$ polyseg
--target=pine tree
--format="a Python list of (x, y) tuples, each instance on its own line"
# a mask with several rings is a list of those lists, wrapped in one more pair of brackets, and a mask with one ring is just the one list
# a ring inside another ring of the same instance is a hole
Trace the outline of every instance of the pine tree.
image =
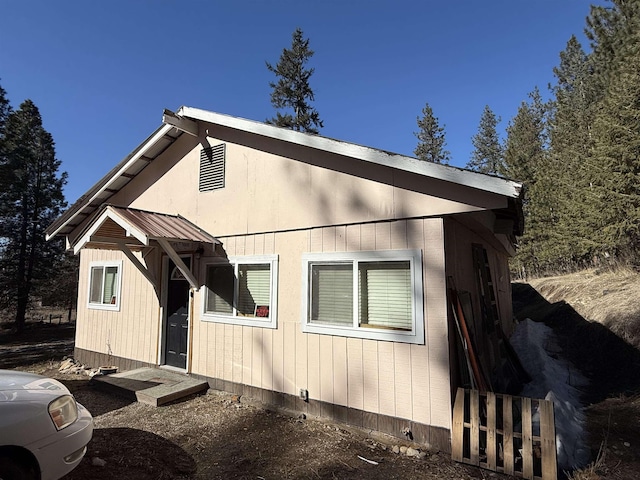
[(278, 79), (277, 82), (270, 82), (271, 91), (271, 102), (275, 109), (290, 109), (294, 112), (276, 113), (276, 117), (266, 120), (266, 123), (288, 128), (293, 130), (317, 134), (323, 125), (318, 113), (308, 102), (314, 101), (314, 93), (309, 84), (309, 79), (314, 72), (314, 68), (305, 68), (306, 63), (315, 54), (309, 47), (309, 39), (304, 39), (302, 30), (298, 28), (292, 33), (292, 44), (290, 49), (284, 49), (276, 66), (266, 63), (268, 70), (274, 73)]
[(594, 143), (593, 134), (593, 126), (594, 114), (598, 100), (602, 95), (595, 86), (592, 63), (575, 36), (571, 36), (564, 51), (560, 52), (560, 64), (552, 70), (558, 82), (550, 89), (555, 95), (554, 107), (551, 121), (552, 127), (550, 133), (552, 172), (557, 184), (556, 193), (556, 210), (558, 214), (558, 222), (555, 227), (558, 262), (563, 262), (569, 267), (574, 268), (588, 262), (595, 245), (593, 237), (593, 231), (602, 207), (590, 188), (592, 172)]
[(595, 152), (595, 167), (591, 178), (595, 195), (602, 200), (601, 228), (596, 231), (603, 252), (631, 258), (634, 262), (640, 262), (640, 156), (640, 5), (636, 2), (620, 2), (617, 18), (619, 23), (613, 40), (614, 50), (611, 57), (610, 70), (607, 74), (607, 89), (594, 122)]
[(66, 173), (58, 174), (60, 163), (55, 157), (54, 143), (50, 134), (43, 128), (40, 113), (32, 101), (28, 100), (21, 104), (19, 109), (11, 113), (7, 118), (0, 162), (0, 175), (7, 180), (6, 187), (0, 194), (0, 236), (3, 246), (0, 259), (0, 269), (3, 273), (2, 280), (2, 291), (16, 306), (15, 324), (18, 331), (23, 329), (30, 295), (35, 284), (51, 274), (52, 267), (62, 253), (61, 242), (45, 242), (44, 230), (60, 213), (65, 204), (62, 188), (66, 182)]
[(417, 117), (418, 132), (413, 133), (418, 139), (418, 143), (414, 151), (414, 153), (419, 160), (435, 163), (448, 164), (450, 160), (450, 152), (444, 149), (446, 143), (444, 126), (440, 126), (438, 118), (434, 116), (432, 108), (427, 102), (422, 110), (423, 118)]
[(11, 108), (10, 103), (6, 95), (6, 91), (0, 85), (0, 140), (4, 135), (6, 120), (11, 112)]
[(472, 139), (472, 143), (474, 147), (470, 161), (467, 163), (466, 168), (486, 174), (501, 175), (504, 171), (503, 149), (496, 128), (501, 119), (495, 115), (488, 105), (484, 109), (480, 121), (478, 132)]
[(545, 144), (545, 112), (535, 90), (530, 96), (532, 103), (522, 102), (515, 117), (508, 126), (504, 160), (506, 177), (522, 181), (525, 187), (523, 202), (523, 211), (525, 219), (525, 232), (519, 240), (518, 252), (514, 262), (516, 266), (515, 270), (524, 270), (525, 274), (538, 273), (546, 268), (548, 260), (545, 251), (548, 241), (549, 216), (552, 215), (548, 179), (544, 174), (548, 159)]

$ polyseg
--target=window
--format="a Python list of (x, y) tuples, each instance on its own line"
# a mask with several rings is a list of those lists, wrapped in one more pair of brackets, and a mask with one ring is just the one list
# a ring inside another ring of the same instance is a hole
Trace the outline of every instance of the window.
[(92, 263), (90, 267), (89, 295), (89, 308), (105, 309), (112, 310), (119, 310), (120, 298), (121, 270), (122, 266), (122, 262), (114, 262), (110, 263)]
[(205, 281), (205, 288), (202, 295), (203, 299), (203, 320), (244, 325), (276, 328), (276, 300), (277, 256), (255, 256), (253, 257), (234, 257), (229, 259), (228, 263), (213, 263), (206, 266)]
[(304, 290), (302, 327), (305, 332), (424, 344), (422, 267), (421, 252), (417, 250), (394, 251), (355, 252), (307, 254), (303, 256), (303, 280)]
[(205, 148), (201, 150), (200, 161), (199, 190), (201, 192), (214, 190), (224, 188), (225, 184), (225, 144), (221, 144), (216, 146)]

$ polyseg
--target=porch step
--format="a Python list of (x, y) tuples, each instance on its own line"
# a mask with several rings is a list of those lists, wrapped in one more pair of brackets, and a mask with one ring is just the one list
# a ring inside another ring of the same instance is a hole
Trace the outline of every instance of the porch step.
[(187, 375), (154, 368), (140, 368), (138, 369), (107, 375), (96, 375), (92, 380), (96, 386), (106, 391), (143, 403), (151, 405), (156, 407), (208, 389), (208, 382), (193, 378)]

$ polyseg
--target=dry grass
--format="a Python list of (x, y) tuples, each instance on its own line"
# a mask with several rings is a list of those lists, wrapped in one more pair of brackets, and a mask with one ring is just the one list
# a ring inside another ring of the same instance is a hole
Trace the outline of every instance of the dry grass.
[(533, 279), (527, 282), (533, 287), (551, 303), (563, 301), (571, 305), (585, 319), (603, 324), (618, 336), (637, 348), (640, 348), (640, 295), (640, 274), (629, 268), (620, 267), (609, 270), (597, 270), (593, 269), (562, 276)]

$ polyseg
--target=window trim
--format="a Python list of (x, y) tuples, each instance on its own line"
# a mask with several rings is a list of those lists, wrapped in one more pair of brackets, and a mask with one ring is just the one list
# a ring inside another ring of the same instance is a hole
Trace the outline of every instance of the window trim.
[[(278, 279), (278, 254), (275, 255), (233, 256), (227, 258), (216, 258), (208, 259), (204, 265), (203, 271), (204, 279), (202, 283), (203, 286), (200, 290), (201, 304), (201, 321), (247, 326), (277, 329), (277, 303), (278, 293), (277, 289)], [(207, 294), (208, 290), (206, 283), (207, 268), (211, 265), (233, 265), (235, 282), (234, 289), (234, 303), (237, 303), (238, 266), (248, 264), (268, 264), (270, 267), (270, 294), (269, 317), (244, 317), (235, 315), (236, 307), (234, 306), (232, 315), (209, 313), (205, 311)]]
[[(87, 308), (97, 310), (120, 311), (122, 290), (123, 262), (120, 260), (116, 260), (112, 261), (98, 261), (90, 262), (88, 272), (89, 280), (87, 290)], [(102, 267), (103, 271), (108, 267), (117, 267), (117, 271), (116, 300), (116, 304), (93, 303), (91, 302), (92, 272), (95, 267)]]
[[(302, 255), (302, 284), (301, 326), (304, 333), (310, 333), (416, 344), (425, 345), (423, 272), (422, 261), (422, 251), (418, 249), (411, 250), (397, 250), (346, 252), (308, 253)], [(359, 310), (357, 289), (358, 262), (380, 262), (382, 261), (409, 261), (412, 295), (411, 299), (412, 315), (412, 326), (411, 331), (406, 330), (380, 329), (362, 327), (358, 325)], [(310, 266), (314, 263), (344, 263), (351, 262), (353, 266), (354, 277), (353, 314), (353, 324), (349, 326), (318, 324), (311, 323), (309, 319), (310, 295)]]

